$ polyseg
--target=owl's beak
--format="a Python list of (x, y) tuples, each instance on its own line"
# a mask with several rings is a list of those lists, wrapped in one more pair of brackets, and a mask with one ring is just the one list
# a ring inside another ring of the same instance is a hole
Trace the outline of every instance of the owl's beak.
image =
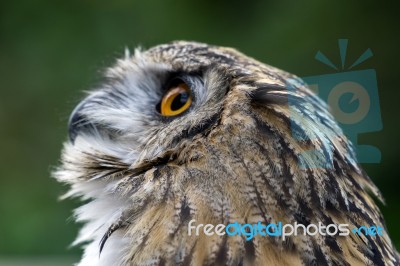
[(82, 115), (82, 111), (84, 108), (87, 101), (86, 100), (82, 100), (75, 108), (71, 114), (69, 119), (68, 126), (69, 141), (73, 144), (78, 134), (82, 127), (86, 124), (84, 116)]

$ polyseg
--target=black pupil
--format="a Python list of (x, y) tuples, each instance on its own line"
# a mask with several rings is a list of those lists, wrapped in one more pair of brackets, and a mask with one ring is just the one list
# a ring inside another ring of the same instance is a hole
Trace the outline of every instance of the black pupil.
[(181, 92), (180, 94), (175, 97), (171, 104), (171, 110), (174, 111), (178, 110), (183, 107), (188, 100), (189, 98), (189, 94), (186, 92)]

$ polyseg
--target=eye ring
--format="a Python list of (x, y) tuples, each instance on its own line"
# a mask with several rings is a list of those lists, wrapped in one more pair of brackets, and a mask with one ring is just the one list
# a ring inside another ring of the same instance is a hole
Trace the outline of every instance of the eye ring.
[(191, 106), (192, 100), (192, 94), (190, 88), (185, 82), (181, 82), (171, 87), (163, 97), (160, 104), (160, 111), (161, 115), (166, 116), (175, 116), (180, 114), (187, 110)]

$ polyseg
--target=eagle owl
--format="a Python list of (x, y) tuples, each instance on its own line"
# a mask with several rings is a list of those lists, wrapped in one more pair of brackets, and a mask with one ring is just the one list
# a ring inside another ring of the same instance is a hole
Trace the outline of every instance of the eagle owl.
[(75, 211), (76, 220), (84, 224), (74, 244), (83, 244), (84, 252), (79, 265), (399, 265), (399, 256), (386, 231), (381, 235), (351, 233), (347, 235), (307, 234), (290, 235), (285, 238), (257, 234), (249, 241), (244, 234), (189, 234), (191, 220), (197, 225), (277, 223), (292, 224), (347, 224), (349, 229), (375, 225), (385, 227), (383, 218), (373, 198), (382, 199), (378, 190), (358, 164), (352, 147), (329, 112), (327, 105), (311, 92), (301, 80), (293, 75), (250, 58), (233, 49), (192, 42), (179, 41), (145, 50), (137, 49), (133, 56), (128, 53), (105, 72), (104, 82), (76, 106), (69, 120), (69, 139), (64, 146), (61, 165), (54, 174), (58, 181), (68, 184), (71, 190), (64, 197), (81, 197), (86, 203)]

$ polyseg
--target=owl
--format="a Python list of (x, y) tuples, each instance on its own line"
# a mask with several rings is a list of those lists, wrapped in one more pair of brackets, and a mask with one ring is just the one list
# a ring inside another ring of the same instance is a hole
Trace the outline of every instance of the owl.
[[(138, 49), (132, 55), (128, 52), (105, 72), (103, 82), (77, 105), (69, 119), (69, 138), (64, 145), (60, 165), (54, 173), (55, 178), (71, 188), (64, 197), (79, 197), (85, 203), (74, 212), (75, 220), (83, 225), (74, 244), (84, 246), (80, 265), (399, 265), (399, 256), (386, 231), (382, 214), (373, 200), (383, 200), (379, 191), (357, 162), (353, 148), (329, 112), (329, 108), (298, 77), (253, 59), (233, 49), (194, 42), (177, 41), (146, 50)], [(309, 225), (342, 225), (346, 227), (343, 233), (305, 232)], [(282, 236), (282, 227), (274, 227), (265, 235), (266, 225), (302, 225), (297, 234)], [(222, 230), (232, 224), (245, 225), (234, 234)], [(265, 230), (248, 237), (249, 233), (258, 225)], [(361, 232), (352, 230), (365, 227)]]

